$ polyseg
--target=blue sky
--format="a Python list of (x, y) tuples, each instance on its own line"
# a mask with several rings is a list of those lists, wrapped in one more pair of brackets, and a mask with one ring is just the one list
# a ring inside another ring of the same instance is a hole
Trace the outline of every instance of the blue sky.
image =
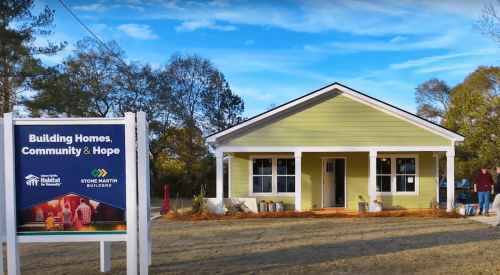
[[(415, 112), (414, 93), (416, 86), (433, 77), (442, 79), (455, 86), (480, 65), (500, 65), (499, 47), (488, 37), (475, 33), (471, 25), (477, 21), (486, 0), (458, 0), (384, 0), (379, 1), (343, 0), (328, 1), (314, 0), (284, 1), (226, 0), (200, 1), (138, 0), (64, 0), (65, 4), (102, 40), (114, 39), (125, 51), (129, 60), (143, 61), (155, 66), (162, 65), (174, 52), (197, 53), (211, 60), (226, 77), (234, 93), (242, 97), (245, 103), (245, 116), (250, 117), (265, 111), (273, 104), (280, 105), (332, 83), (337, 82), (408, 111)], [(38, 11), (46, 5), (56, 10), (54, 36), (50, 37), (50, 41), (67, 41), (70, 45), (66, 51), (55, 56), (41, 58), (46, 64), (53, 65), (63, 60), (71, 51), (76, 42), (89, 34), (57, 0), (34, 0)], [(46, 39), (38, 39), (36, 43), (42, 45)]]

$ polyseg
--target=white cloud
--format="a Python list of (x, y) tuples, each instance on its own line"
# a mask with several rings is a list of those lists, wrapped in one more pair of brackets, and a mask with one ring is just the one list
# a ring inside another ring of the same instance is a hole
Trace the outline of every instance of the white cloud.
[(285, 75), (295, 79), (306, 79), (316, 81), (320, 83), (328, 84), (335, 81), (335, 77), (326, 73), (309, 69), (305, 67), (321, 60), (321, 56), (310, 55), (306, 55), (296, 50), (259, 51), (250, 53), (246, 52), (224, 50), (217, 52), (209, 52), (201, 53), (212, 57), (211, 59), (221, 70), (226, 72), (247, 74), (267, 72), (265, 74), (273, 73), (277, 75)]
[(264, 93), (260, 90), (256, 90), (258, 89), (243, 87), (245, 88), (235, 87), (234, 86), (230, 88), (234, 93), (240, 96), (250, 97), (263, 101), (269, 102), (275, 95), (272, 93)]
[(119, 4), (118, 4), (116, 5), (110, 6), (110, 8), (119, 8), (123, 6)]
[(141, 4), (141, 0), (125, 0), (126, 3)]
[(134, 9), (140, 11), (140, 12), (144, 12), (144, 8), (138, 6), (128, 5), (126, 6), (130, 8), (130, 9)]
[(207, 5), (213, 7), (225, 7), (230, 5), (229, 1), (227, 0), (213, 0), (215, 1), (208, 2)]
[(400, 36), (398, 36), (390, 40), (391, 43), (396, 43), (408, 40), (408, 38), (406, 37)]
[(96, 17), (88, 15), (82, 15), (81, 18), (83, 19), (96, 20)]
[[(449, 1), (436, 1), (440, 4), (436, 4), (431, 0), (403, 0), (399, 1), (383, 0), (366, 1), (356, 0), (325, 1), (319, 0), (273, 1), (238, 1), (229, 3), (224, 0), (217, 0), (208, 2), (168, 0), (151, 0), (147, 3), (159, 3), (167, 9), (146, 15), (148, 19), (159, 19), (164, 18), (191, 23), (200, 21), (217, 22), (223, 22), (233, 26), (237, 24), (279, 28), (292, 31), (315, 33), (329, 31), (334, 31), (358, 35), (407, 37), (414, 34), (439, 36), (446, 30), (453, 28), (463, 33), (464, 24), (471, 24), (467, 10), (481, 10), (483, 0), (474, 1), (456, 0), (451, 5)], [(437, 17), (441, 20), (431, 19)]]
[(208, 29), (224, 31), (230, 31), (237, 30), (237, 28), (233, 26), (224, 26), (216, 25), (214, 22), (210, 21), (184, 21), (181, 26), (177, 26), (173, 29), (177, 32), (192, 31), (205, 28)]
[(411, 60), (401, 63), (395, 64), (391, 64), (389, 65), (389, 69), (399, 70), (400, 69), (405, 69), (413, 67), (419, 67), (423, 66), (446, 59), (448, 59), (466, 56), (491, 54), (498, 51), (499, 50), (493, 49), (485, 49), (474, 52), (455, 54), (428, 57), (420, 59), (415, 60)]
[(246, 42), (245, 40), (245, 45), (252, 45), (256, 42), (253, 40), (247, 40)]
[(89, 11), (95, 11), (102, 12), (108, 10), (108, 9), (101, 4), (91, 4), (93, 5), (85, 6), (77, 6), (71, 7), (76, 10)]
[(153, 32), (148, 25), (130, 24), (123, 24), (125, 25), (120, 25), (117, 29), (123, 32), (127, 35), (131, 37), (132, 37), (145, 40), (150, 40), (157, 39), (160, 37), (157, 35), (153, 34)]
[(162, 5), (162, 6), (168, 10), (173, 10), (182, 11), (186, 10), (183, 8), (178, 6), (177, 3), (180, 1), (178, 0), (173, 0), (169, 1), (161, 0), (151, 0), (151, 3), (158, 3)]
[(406, 1), (402, 0), (401, 3), (405, 3), (407, 6), (415, 4), (415, 2), (428, 7), (428, 8), (456, 14), (468, 17), (472, 19), (477, 19), (477, 17), (480, 13), (486, 3), (493, 2), (489, 0), (476, 0), (472, 1), (466, 0), (444, 1), (426, 0), (414, 0)]
[(310, 52), (325, 53), (345, 53), (368, 52), (385, 52), (396, 51), (401, 52), (418, 50), (422, 50), (446, 48), (457, 44), (459, 40), (463, 39), (460, 34), (454, 31), (448, 31), (450, 32), (437, 36), (425, 36), (413, 39), (413, 41), (407, 41), (406, 39), (397, 37), (388, 42), (386, 41), (381, 41), (377, 39), (366, 38), (361, 42), (332, 42), (321, 45), (304, 45), (303, 49)]
[(408, 101), (408, 94), (413, 94), (415, 86), (411, 83), (407, 81), (374, 79), (375, 80), (370, 80), (366, 79), (362, 80), (355, 78), (337, 78), (336, 81), (353, 89), (367, 95), (409, 112), (416, 112), (416, 105), (412, 100)]
[(474, 64), (468, 63), (470, 64), (450, 64), (441, 66), (429, 67), (418, 70), (416, 72), (420, 74), (431, 73), (433, 73), (445, 71), (453, 71), (458, 70), (463, 71), (465, 68), (469, 72), (473, 71), (477, 66), (478, 65)]
[(97, 24), (93, 24), (91, 28), (94, 32), (100, 32), (104, 30), (110, 28), (105, 24), (99, 23)]

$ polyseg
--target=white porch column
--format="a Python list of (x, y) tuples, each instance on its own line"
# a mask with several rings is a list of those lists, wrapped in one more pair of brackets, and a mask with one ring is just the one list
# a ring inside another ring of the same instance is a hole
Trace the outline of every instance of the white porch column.
[(228, 198), (231, 198), (232, 188), (232, 164), (234, 156), (234, 155), (235, 154), (231, 153), (229, 154), (228, 155)]
[(455, 198), (454, 197), (454, 160), (455, 152), (454, 150), (450, 150), (446, 152), (447, 160), (447, 211), (449, 212), (453, 211), (454, 207)]
[(223, 214), (223, 153), (221, 149), (216, 149), (216, 191), (217, 207), (216, 214)]
[(302, 152), (295, 152), (295, 210), (301, 212), (302, 208), (302, 202), (301, 198), (302, 194), (301, 189), (301, 162)]
[(436, 176), (436, 180), (435, 178), (436, 184), (436, 194), (435, 199), (438, 204), (439, 202), (439, 182), (440, 184), (439, 175), (439, 154), (435, 152), (433, 155), (435, 158), (435, 165), (436, 171), (435, 169)]
[(377, 151), (370, 151), (369, 154), (369, 178), (368, 191), (370, 205), (375, 199), (376, 201), (376, 165)]

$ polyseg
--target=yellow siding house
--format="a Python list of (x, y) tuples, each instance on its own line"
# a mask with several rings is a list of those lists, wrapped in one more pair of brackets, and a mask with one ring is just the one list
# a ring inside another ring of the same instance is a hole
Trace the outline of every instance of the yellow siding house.
[[(408, 209), (415, 208), (427, 208), (430, 201), (438, 198), (438, 154), (447, 154), (447, 182), (454, 182), (454, 143), (463, 141), (464, 137), (447, 129), (400, 109), (339, 84), (334, 83), (206, 138), (208, 143), (216, 146), (218, 212), (222, 214), (223, 186), (223, 158), (227, 159), (229, 168), (228, 193), (230, 198), (243, 198), (254, 197), (258, 200), (284, 201), (285, 208), (301, 211), (309, 209), (314, 205), (318, 208), (338, 208), (357, 209), (358, 195), (371, 202), (378, 200), (383, 202), (384, 208)], [(448, 184), (448, 210), (453, 208), (454, 195), (453, 184)]]

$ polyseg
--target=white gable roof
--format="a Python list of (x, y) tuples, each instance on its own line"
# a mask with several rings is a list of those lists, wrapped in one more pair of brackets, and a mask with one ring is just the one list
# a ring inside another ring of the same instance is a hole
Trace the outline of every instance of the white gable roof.
[(206, 142), (213, 144), (235, 133), (256, 125), (270, 118), (279, 117), (281, 113), (287, 112), (298, 106), (329, 93), (340, 93), (345, 96), (359, 102), (375, 108), (388, 114), (401, 119), (429, 131), (454, 141), (463, 141), (465, 137), (436, 124), (408, 112), (376, 99), (335, 82), (332, 84), (315, 91), (304, 96), (284, 104), (247, 120), (241, 123), (227, 129), (211, 135), (206, 138)]

